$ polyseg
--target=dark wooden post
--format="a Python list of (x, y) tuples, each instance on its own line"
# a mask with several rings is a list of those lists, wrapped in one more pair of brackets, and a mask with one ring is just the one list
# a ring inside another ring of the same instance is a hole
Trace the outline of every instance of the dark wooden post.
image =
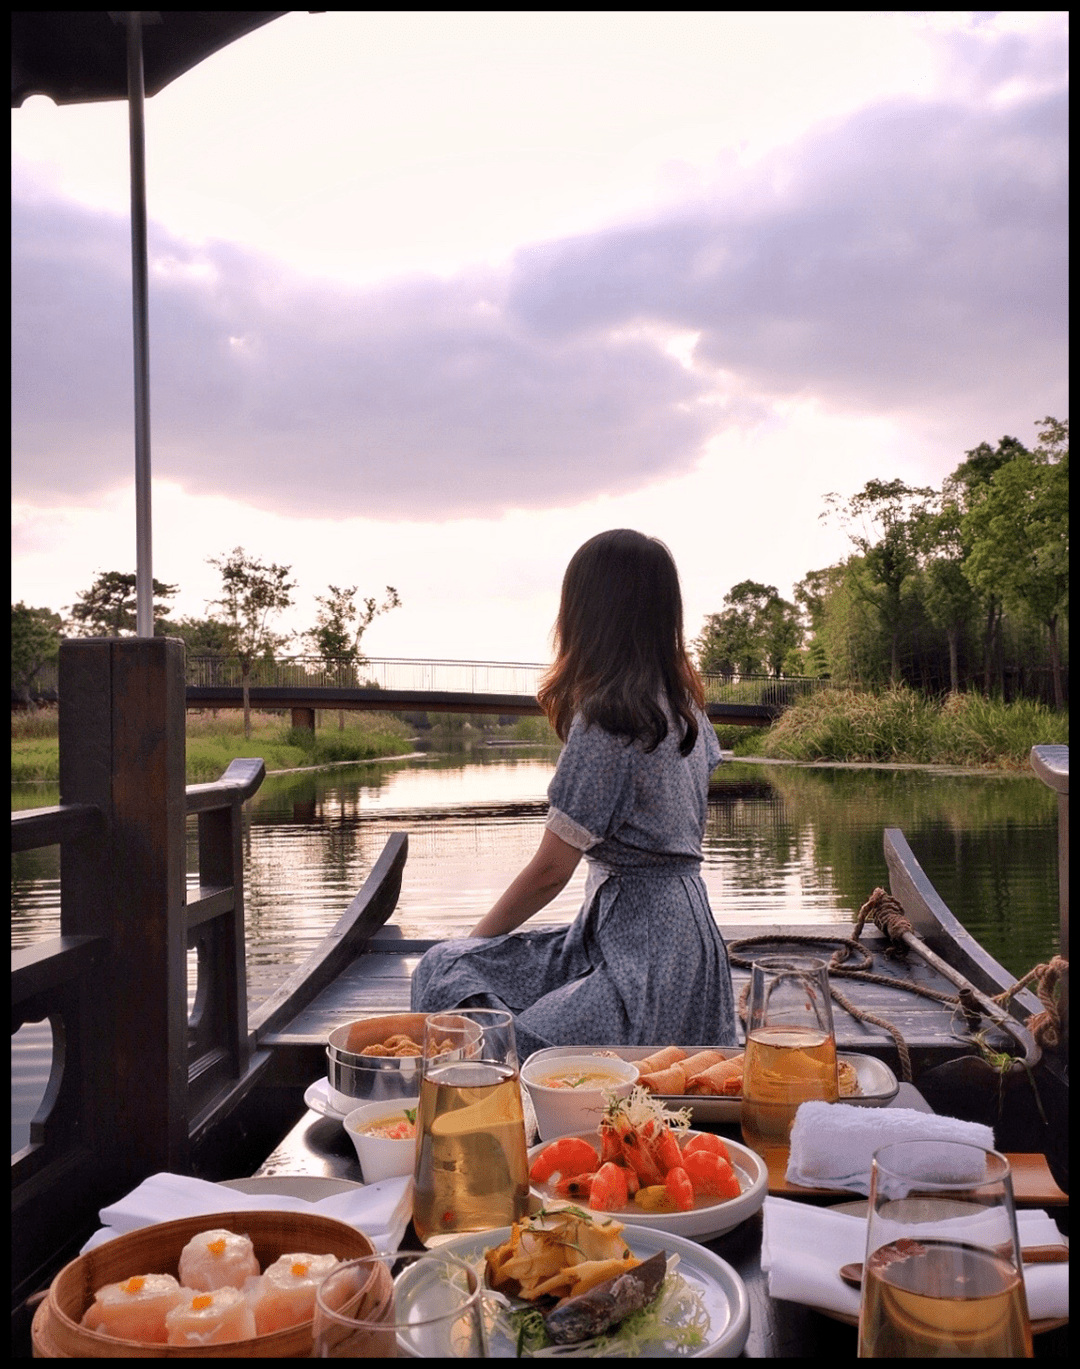
[(1068, 960), (1069, 947), (1069, 747), (1065, 745), (1037, 745), (1031, 749), (1030, 758), (1032, 767), (1041, 780), (1056, 792), (1058, 803), (1058, 851), (1060, 932), (1060, 955)]
[(291, 726), (296, 729), (307, 729), (314, 734), (316, 725), (314, 708), (304, 707), (292, 707), (291, 712)]
[(184, 1171), (188, 1161), (184, 645), (176, 639), (73, 639), (62, 643), (60, 655), (60, 802), (96, 804), (104, 816), (104, 835), (62, 865), (62, 933), (103, 935), (109, 939), (106, 962), (95, 988), (93, 1012), (97, 1034), (85, 1056), (97, 1102), (94, 1144), (101, 1162), (101, 1190), (119, 1192), (156, 1170)]

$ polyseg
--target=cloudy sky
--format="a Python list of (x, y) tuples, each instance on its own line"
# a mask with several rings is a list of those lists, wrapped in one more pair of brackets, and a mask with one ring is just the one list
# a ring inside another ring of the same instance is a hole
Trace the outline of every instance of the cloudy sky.
[[(1030, 442), (1043, 415), (1066, 417), (1067, 16), (1063, 13), (291, 13), (215, 55), (147, 102), (155, 576), (181, 586), (175, 612), (203, 615), (219, 584), (206, 559), (235, 547), (292, 566), (299, 587), (286, 628), (308, 628), (326, 585), (397, 586), (404, 606), (376, 622), (364, 642), (371, 655), (544, 661), (564, 563), (580, 541), (608, 526), (632, 526), (665, 539), (681, 568), (691, 638), (734, 583), (753, 577), (789, 596), (796, 580), (846, 554), (844, 532), (819, 521), (826, 492), (853, 493), (872, 477), (938, 485), (973, 445), (1009, 434)], [(13, 599), (63, 610), (100, 570), (135, 570), (126, 105), (63, 106), (35, 97), (13, 113)]]

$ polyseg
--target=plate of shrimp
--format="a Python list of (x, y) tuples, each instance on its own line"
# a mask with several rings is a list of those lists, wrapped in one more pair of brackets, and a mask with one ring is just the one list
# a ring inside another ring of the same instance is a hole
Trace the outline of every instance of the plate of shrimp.
[(707, 1239), (732, 1229), (762, 1207), (767, 1189), (767, 1169), (762, 1159), (744, 1145), (690, 1129), (688, 1113), (671, 1111), (644, 1089), (636, 1086), (628, 1098), (613, 1099), (595, 1132), (562, 1137), (529, 1150), (531, 1191), (549, 1208), (570, 1204), (594, 1212), (611, 1212), (621, 1220), (691, 1238)]

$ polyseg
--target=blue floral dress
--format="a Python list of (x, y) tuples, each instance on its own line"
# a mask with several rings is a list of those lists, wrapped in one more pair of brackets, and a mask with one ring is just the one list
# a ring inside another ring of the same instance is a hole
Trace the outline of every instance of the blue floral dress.
[(412, 983), (412, 1010), (432, 1013), (465, 1006), (505, 1007), (513, 1013), (520, 1058), (546, 1046), (582, 1044), (738, 1044), (731, 979), (725, 946), (712, 914), (700, 872), (709, 776), (722, 757), (712, 725), (701, 715), (696, 745), (688, 758), (680, 756), (681, 721), (670, 723), (667, 738), (652, 752), (575, 717), (548, 791), (550, 809), (546, 824), (560, 838), (583, 852), (589, 865), (584, 905), (571, 926), (518, 931), (496, 937), (449, 940), (429, 950), (417, 964)]

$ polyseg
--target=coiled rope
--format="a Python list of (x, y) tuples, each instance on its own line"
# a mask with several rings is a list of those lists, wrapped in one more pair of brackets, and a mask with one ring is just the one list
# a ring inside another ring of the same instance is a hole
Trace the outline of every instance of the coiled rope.
[[(844, 977), (914, 993), (938, 1002), (962, 1014), (967, 1032), (976, 1033), (985, 1009), (974, 986), (959, 986), (956, 995), (926, 986), (871, 972), (872, 954), (858, 940), (867, 921), (872, 921), (889, 941), (884, 954), (905, 959), (913, 941), (924, 954), (933, 955), (920, 944), (899, 902), (881, 888), (876, 888), (859, 911), (852, 938), (794, 933), (767, 933), (729, 943), (729, 963), (744, 968), (751, 968), (753, 961), (742, 953), (751, 946), (800, 944), (837, 947), (827, 961), (832, 999), (854, 1019), (875, 1025), (892, 1037), (899, 1059), (903, 1081), (912, 1082), (910, 1051), (899, 1029), (887, 1019), (855, 1005), (832, 983), (834, 977)], [(1033, 1028), (1042, 1017), (1052, 1019), (1046, 1031), (1060, 1033), (1060, 1021), (1055, 1015), (1054, 982), (1052, 975), (1047, 999), (1040, 996), (1047, 1010), (1028, 1025)], [(1041, 971), (1051, 971), (1059, 957), (1048, 967), (1040, 967), (1002, 996), (1002, 1000), (1018, 991)], [(743, 1022), (746, 1018), (747, 985), (740, 996), (739, 1011)]]
[(1039, 965), (1001, 994), (996, 996), (994, 1001), (1006, 1007), (1013, 997), (1030, 984), (1035, 983), (1035, 992), (1042, 1006), (1042, 1011), (1029, 1017), (1027, 1023), (1028, 1028), (1041, 1048), (1047, 1050), (1059, 1048), (1064, 1044), (1065, 1031), (1062, 1016), (1062, 1001), (1067, 998), (1069, 961), (1061, 956), (1054, 956), (1048, 963)]

